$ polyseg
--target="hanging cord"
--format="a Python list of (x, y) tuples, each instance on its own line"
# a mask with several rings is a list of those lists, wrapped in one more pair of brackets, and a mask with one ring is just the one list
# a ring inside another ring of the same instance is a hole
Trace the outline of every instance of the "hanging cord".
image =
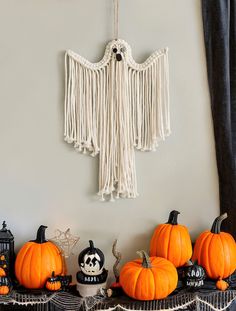
[(113, 0), (114, 12), (114, 39), (116, 39), (117, 40), (119, 36), (119, 0)]

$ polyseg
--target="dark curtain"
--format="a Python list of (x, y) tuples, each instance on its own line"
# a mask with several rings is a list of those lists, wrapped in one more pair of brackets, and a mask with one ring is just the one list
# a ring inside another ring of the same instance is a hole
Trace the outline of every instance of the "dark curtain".
[(236, 0), (202, 0), (202, 8), (204, 32), (208, 74), (209, 87), (211, 99), (211, 104), (214, 128), (217, 164), (218, 170), (221, 213), (228, 212), (228, 218), (221, 227), (231, 233), (236, 237), (236, 168), (235, 164), (236, 156), (236, 45)]

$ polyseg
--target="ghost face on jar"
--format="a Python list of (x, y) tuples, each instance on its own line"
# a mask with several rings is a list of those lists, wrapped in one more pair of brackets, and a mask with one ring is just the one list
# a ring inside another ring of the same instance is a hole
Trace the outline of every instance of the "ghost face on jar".
[(104, 256), (101, 250), (97, 248), (94, 247), (93, 241), (89, 240), (90, 245), (91, 246), (85, 249), (80, 253), (78, 261), (79, 261), (79, 265), (81, 270), (85, 275), (94, 276), (99, 275), (103, 272), (104, 268)]

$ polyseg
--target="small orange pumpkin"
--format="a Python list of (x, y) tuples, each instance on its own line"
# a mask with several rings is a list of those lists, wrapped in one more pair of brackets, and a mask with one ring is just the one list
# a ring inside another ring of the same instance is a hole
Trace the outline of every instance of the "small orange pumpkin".
[(216, 283), (217, 290), (218, 289), (223, 291), (227, 290), (227, 289), (229, 286), (229, 284), (225, 281), (220, 278)]
[(228, 277), (235, 271), (236, 267), (236, 246), (234, 238), (229, 233), (221, 232), (220, 230), (222, 221), (227, 218), (227, 212), (214, 220), (211, 230), (204, 231), (197, 239), (194, 247), (193, 260), (198, 260), (198, 264), (204, 267), (208, 276), (213, 279), (223, 279)]
[(4, 285), (0, 286), (0, 295), (7, 295), (8, 294), (10, 290), (8, 286), (7, 285)]
[(129, 296), (135, 299), (140, 300), (152, 300), (166, 298), (171, 292), (175, 290), (178, 280), (177, 270), (171, 262), (163, 258), (157, 257), (149, 257), (145, 251), (138, 252), (142, 259), (137, 259), (133, 261), (126, 263), (121, 270), (120, 275), (120, 283), (122, 287), (124, 292)]
[(48, 279), (46, 283), (46, 288), (50, 291), (57, 291), (61, 289), (61, 283), (59, 279), (55, 276), (55, 272), (53, 270), (51, 277), (49, 278)]
[(0, 267), (0, 277), (6, 276), (6, 273), (4, 269)]
[(0, 295), (7, 295), (9, 293), (11, 284), (9, 277), (3, 276), (1, 277), (0, 278)]
[(173, 263), (176, 267), (180, 267), (184, 265), (191, 258), (192, 254), (192, 245), (190, 236), (187, 227), (183, 225), (179, 225), (177, 221), (178, 214), (181, 214), (177, 211), (174, 210), (170, 212), (168, 221), (167, 223), (158, 225), (152, 237), (150, 245), (150, 256), (156, 256), (165, 258)]
[(18, 253), (15, 264), (15, 273), (18, 280), (20, 284), (27, 288), (32, 289), (36, 289), (43, 288), (47, 280), (51, 275), (54, 270), (56, 275), (60, 275), (63, 271), (63, 260), (60, 249), (52, 242), (46, 240), (45, 235), (46, 226), (40, 226), (37, 232), (36, 240), (30, 241), (25, 244)]

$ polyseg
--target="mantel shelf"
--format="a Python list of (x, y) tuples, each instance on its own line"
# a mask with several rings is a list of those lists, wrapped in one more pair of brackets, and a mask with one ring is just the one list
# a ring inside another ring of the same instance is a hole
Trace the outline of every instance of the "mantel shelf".
[(79, 297), (75, 292), (62, 292), (50, 293), (45, 291), (30, 293), (26, 293), (14, 290), (7, 296), (0, 296), (0, 310), (3, 311), (13, 310), (48, 311), (77, 311), (81, 310), (90, 311), (137, 310), (199, 310), (204, 311), (219, 310), (236, 311), (236, 290), (229, 290), (224, 292), (213, 290), (204, 290), (196, 292), (190, 292), (182, 289), (179, 293), (172, 295), (165, 299), (157, 301), (136, 301), (125, 296), (109, 298), (106, 298), (99, 296), (84, 298)]

